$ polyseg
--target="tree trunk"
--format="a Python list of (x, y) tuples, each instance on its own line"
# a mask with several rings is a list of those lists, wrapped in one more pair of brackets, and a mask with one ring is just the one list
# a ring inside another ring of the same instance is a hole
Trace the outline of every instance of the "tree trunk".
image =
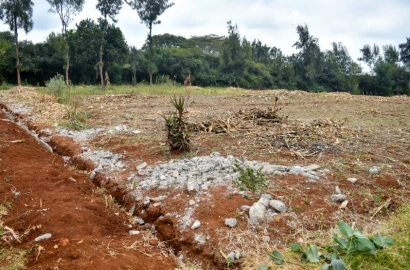
[[(149, 31), (149, 47), (150, 51), (149, 56), (150, 69), (152, 68), (153, 56), (152, 38), (152, 22), (150, 22)], [(152, 82), (152, 73), (150, 70), (149, 74), (150, 80), (150, 85), (152, 88), (153, 83)]]
[(69, 80), (69, 68), (70, 64), (69, 59), (69, 47), (67, 41), (66, 42), (65, 47), (66, 55), (65, 53), (66, 64), (65, 73), (66, 83), (67, 87), (70, 87)]
[(14, 31), (15, 35), (16, 47), (16, 60), (17, 78), (17, 83), (18, 87), (21, 87), (20, 67), (19, 52), (19, 48), (18, 37), (17, 24), (16, 19), (15, 17), (15, 22), (14, 27), (15, 25)]
[(98, 66), (101, 82), (101, 89), (104, 90), (104, 86), (103, 69), (103, 64), (102, 60), (103, 54), (103, 44), (100, 45), (99, 60)]

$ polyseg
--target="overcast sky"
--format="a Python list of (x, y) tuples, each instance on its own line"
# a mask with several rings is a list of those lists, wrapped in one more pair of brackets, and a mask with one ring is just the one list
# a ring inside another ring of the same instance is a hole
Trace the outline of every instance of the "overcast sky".
[[(167, 33), (186, 37), (210, 34), (227, 35), (227, 21), (229, 20), (238, 25), (241, 36), (249, 40), (258, 39), (270, 46), (275, 46), (281, 49), (286, 54), (291, 54), (296, 51), (291, 47), (298, 38), (296, 28), (298, 24), (307, 24), (312, 35), (318, 38), (322, 49), (330, 49), (332, 42), (342, 42), (348, 49), (352, 57), (356, 60), (360, 54), (359, 50), (363, 45), (375, 43), (381, 45), (391, 44), (395, 46), (406, 41), (406, 37), (410, 37), (410, 0), (195, 0), (174, 0), (175, 5), (166, 11), (160, 18), (162, 24), (153, 26), (153, 35)], [(34, 0), (34, 28), (27, 36), (20, 29), (20, 39), (29, 39), (36, 43), (43, 42), (51, 31), (61, 32), (61, 23), (57, 14), (48, 12), (49, 6), (46, 0)], [(123, 32), (128, 44), (140, 48), (146, 39), (147, 29), (140, 21), (137, 13), (125, 4), (118, 17), (118, 25)], [(99, 12), (95, 8), (97, 0), (85, 0), (85, 5), (83, 11), (75, 17), (69, 28), (74, 28), (76, 23), (87, 18), (95, 20), (99, 17)], [(8, 30), (8, 26), (0, 23), (0, 31)]]

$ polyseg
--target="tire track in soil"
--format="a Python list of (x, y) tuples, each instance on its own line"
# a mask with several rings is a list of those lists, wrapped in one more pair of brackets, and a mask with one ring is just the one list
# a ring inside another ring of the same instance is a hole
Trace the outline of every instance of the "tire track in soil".
[[(6, 120), (7, 116), (0, 110), (0, 203), (12, 203), (9, 214), (2, 218), (6, 225), (21, 235), (27, 230), (36, 226), (42, 226), (33, 230), (22, 239), (21, 243), (13, 241), (12, 246), (20, 249), (29, 250), (27, 269), (174, 269), (176, 265), (173, 256), (156, 246), (151, 246), (147, 240), (147, 232), (141, 231), (140, 235), (132, 236), (128, 235), (129, 227), (128, 215), (121, 213), (116, 213), (112, 210), (106, 208), (104, 200), (93, 192), (94, 185), (88, 181), (86, 175), (65, 165), (63, 160), (60, 156), (50, 153), (15, 123)], [(35, 237), (51, 232), (52, 238), (39, 242), (34, 241)], [(5, 267), (8, 262), (0, 262), (0, 268)], [(44, 250), (38, 252), (38, 245), (42, 246)], [(135, 242), (135, 249), (128, 248)]]

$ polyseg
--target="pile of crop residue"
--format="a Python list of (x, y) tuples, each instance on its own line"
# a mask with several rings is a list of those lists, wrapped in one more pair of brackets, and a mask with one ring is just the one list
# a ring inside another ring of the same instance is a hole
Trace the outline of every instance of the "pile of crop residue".
[(348, 149), (353, 148), (358, 136), (364, 132), (357, 128), (352, 128), (347, 125), (347, 120), (336, 121), (327, 119), (317, 119), (309, 123), (305, 123), (277, 115), (278, 109), (274, 108), (260, 109), (262, 108), (249, 108), (251, 109), (241, 110), (235, 113), (229, 112), (222, 116), (215, 113), (208, 115), (204, 120), (191, 124), (191, 128), (196, 132), (219, 133), (224, 133), (236, 138), (250, 138), (249, 143), (256, 144), (267, 148), (286, 149), (297, 154), (299, 156), (311, 156), (320, 155), (326, 153), (333, 153)]

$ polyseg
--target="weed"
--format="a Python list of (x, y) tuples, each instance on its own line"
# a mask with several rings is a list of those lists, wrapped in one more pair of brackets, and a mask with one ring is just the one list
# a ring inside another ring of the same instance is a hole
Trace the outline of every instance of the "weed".
[(4, 177), (4, 181), (7, 183), (11, 182), (12, 181), (12, 177), (10, 176), (5, 178)]
[(66, 109), (66, 118), (68, 119), (64, 126), (68, 129), (75, 130), (81, 130), (87, 128), (86, 122), (87, 116), (88, 115), (84, 112), (80, 112), (79, 109), (83, 104), (83, 99), (79, 96), (74, 96), (68, 95), (68, 105)]
[(9, 209), (13, 206), (13, 203), (8, 201), (8, 202), (5, 203), (5, 207)]
[(163, 119), (165, 120), (165, 124), (167, 132), (167, 136), (168, 142), (170, 149), (176, 149), (185, 151), (190, 149), (189, 131), (185, 122), (184, 117), (186, 100), (184, 96), (179, 95), (179, 97), (174, 96), (170, 99), (176, 111), (171, 113), (168, 115), (162, 115)]
[[(304, 245), (297, 243), (292, 243), (290, 247), (292, 251), (300, 255), (300, 261), (304, 264), (315, 264), (324, 263), (320, 269), (328, 269), (330, 268), (344, 270), (345, 268), (345, 263), (342, 257), (347, 258), (364, 255), (368, 256), (371, 255), (375, 255), (377, 250), (380, 250), (388, 248), (393, 244), (393, 240), (389, 237), (377, 235), (369, 238), (360, 231), (354, 231), (352, 227), (343, 222), (338, 221), (338, 225), (339, 231), (342, 236), (335, 234), (333, 239), (338, 245), (334, 245), (319, 247), (310, 244)], [(274, 250), (268, 255), (276, 264), (281, 265), (285, 263), (283, 256), (279, 251)]]
[(47, 82), (46, 81), (46, 85), (49, 91), (49, 94), (59, 98), (59, 100), (58, 98), (59, 103), (63, 103), (63, 100), (64, 90), (67, 89), (67, 86), (64, 79), (64, 76), (58, 73), (56, 75)]
[(263, 175), (262, 171), (263, 167), (259, 169), (255, 172), (253, 168), (249, 167), (249, 166), (245, 168), (242, 167), (238, 164), (234, 164), (235, 166), (235, 172), (240, 172), (240, 177), (232, 182), (238, 186), (238, 188), (242, 191), (248, 190), (254, 193), (256, 193), (260, 194), (264, 192), (264, 190), (266, 190), (268, 186), (266, 177)]

